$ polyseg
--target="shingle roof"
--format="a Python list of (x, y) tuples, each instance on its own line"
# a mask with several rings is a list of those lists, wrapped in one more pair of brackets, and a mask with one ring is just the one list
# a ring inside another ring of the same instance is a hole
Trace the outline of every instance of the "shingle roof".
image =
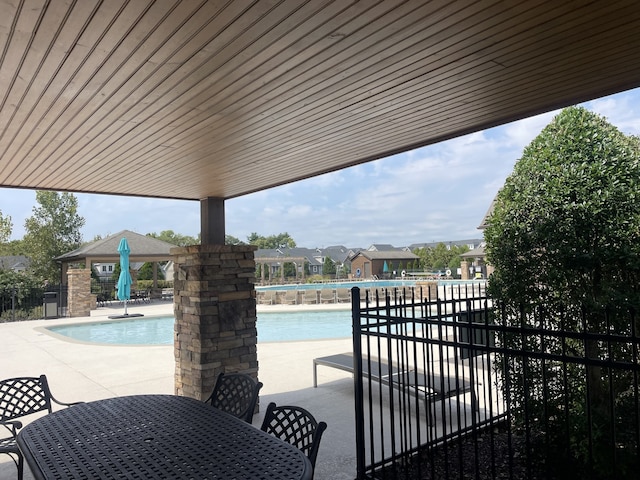
[(171, 259), (170, 249), (176, 246), (154, 238), (127, 230), (124, 230), (120, 232), (100, 240), (85, 245), (80, 248), (57, 257), (55, 260), (66, 261), (80, 260), (88, 257), (95, 258), (111, 258), (115, 259), (119, 258), (119, 254), (117, 250), (121, 238), (126, 238), (131, 250), (130, 256), (132, 260), (146, 258), (158, 260)]
[(384, 251), (372, 251), (366, 250), (358, 253), (358, 255), (362, 255), (371, 260), (397, 260), (414, 259), (418, 259), (418, 256), (410, 252), (400, 250)]
[(484, 245), (483, 245), (464, 253), (460, 255), (460, 257), (465, 258), (469, 258), (484, 257), (485, 255), (485, 249)]
[(4, 256), (0, 257), (0, 269), (5, 270), (13, 270), (22, 267), (27, 268), (30, 262), (28, 257), (21, 255), (17, 255), (15, 256)]

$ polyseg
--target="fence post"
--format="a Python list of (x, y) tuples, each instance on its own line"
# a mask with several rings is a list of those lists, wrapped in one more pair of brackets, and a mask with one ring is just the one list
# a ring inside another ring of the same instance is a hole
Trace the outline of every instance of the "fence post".
[(15, 286), (12, 286), (12, 291), (11, 289), (12, 297), (11, 295), (12, 307), (12, 321), (14, 322), (16, 321), (15, 312), (15, 297), (16, 291)]
[(365, 456), (364, 411), (363, 407), (364, 401), (363, 385), (362, 364), (361, 330), (360, 307), (360, 290), (358, 286), (351, 289), (353, 344), (354, 378), (354, 386), (356, 441), (356, 471), (358, 480), (364, 479), (365, 471)]

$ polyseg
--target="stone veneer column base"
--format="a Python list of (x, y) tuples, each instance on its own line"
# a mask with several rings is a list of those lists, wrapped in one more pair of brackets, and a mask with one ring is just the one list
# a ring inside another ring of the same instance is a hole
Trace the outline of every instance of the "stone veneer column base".
[(91, 294), (91, 269), (70, 269), (67, 271), (68, 285), (68, 313), (69, 317), (81, 317), (90, 316), (91, 308), (95, 301), (95, 296)]
[(257, 379), (258, 372), (256, 314), (254, 246), (210, 245), (197, 245), (170, 249), (174, 259), (174, 310), (175, 314), (174, 349), (176, 363), (175, 378), (175, 394), (203, 400), (209, 396), (220, 372), (245, 372)]

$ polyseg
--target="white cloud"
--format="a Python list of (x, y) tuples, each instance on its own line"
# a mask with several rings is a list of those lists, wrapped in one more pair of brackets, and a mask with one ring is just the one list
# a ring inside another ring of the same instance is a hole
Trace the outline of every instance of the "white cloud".
[(640, 118), (638, 114), (638, 93), (635, 91), (620, 94), (618, 95), (595, 100), (586, 104), (586, 107), (603, 116), (611, 123), (627, 134), (640, 135)]

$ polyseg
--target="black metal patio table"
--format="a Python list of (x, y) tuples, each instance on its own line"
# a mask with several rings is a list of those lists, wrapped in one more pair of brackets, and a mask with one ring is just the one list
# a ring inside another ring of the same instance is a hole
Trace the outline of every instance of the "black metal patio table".
[(170, 395), (137, 395), (109, 399), (80, 404), (39, 418), (22, 429), (18, 436), (18, 444), (36, 479), (289, 479), (312, 479), (312, 467), (307, 457), (298, 449), (236, 418), (195, 399)]

